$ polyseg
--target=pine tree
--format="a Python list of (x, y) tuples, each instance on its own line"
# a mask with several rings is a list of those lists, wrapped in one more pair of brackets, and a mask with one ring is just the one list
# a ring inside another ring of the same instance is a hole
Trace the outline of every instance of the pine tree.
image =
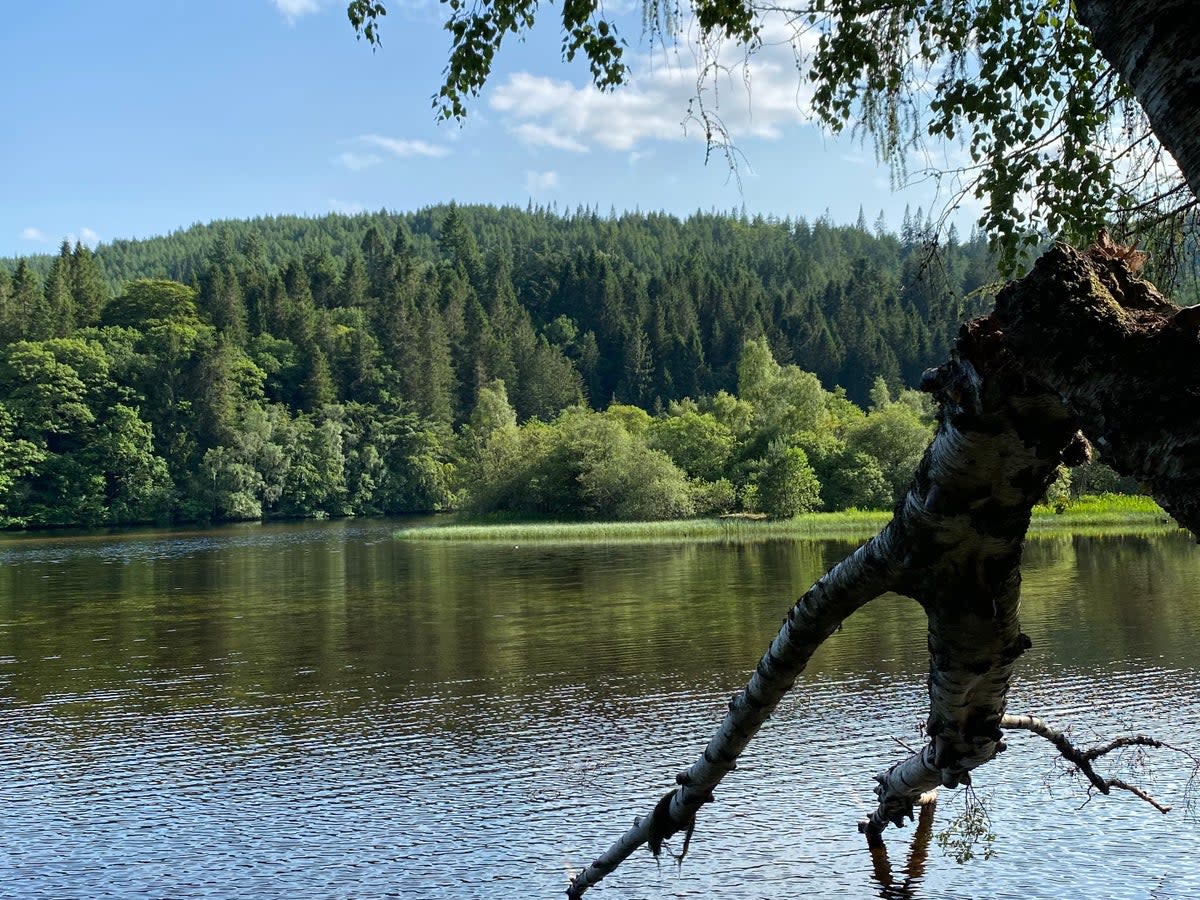
[(311, 346), (304, 355), (305, 371), (300, 387), (299, 401), (302, 409), (307, 412), (316, 412), (336, 400), (336, 395), (327, 357), (319, 347)]
[(230, 266), (220, 267), (212, 264), (201, 278), (198, 301), (210, 321), (220, 333), (239, 346), (244, 342), (246, 330), (246, 308), (240, 284), (236, 274)]
[(256, 230), (249, 230), (243, 236), (240, 243), (240, 251), (247, 267), (252, 271), (265, 273), (269, 265), (266, 244), (260, 231)]
[(370, 286), (362, 254), (353, 248), (347, 255), (339, 287), (337, 305), (352, 308), (362, 307), (366, 305)]
[(453, 266), (460, 267), (470, 283), (478, 290), (482, 287), (483, 264), (475, 238), (457, 206), (452, 203), (439, 231), (439, 247), (444, 258)]
[(289, 303), (286, 287), (282, 277), (278, 271), (273, 271), (266, 280), (261, 297), (252, 311), (251, 327), (254, 334), (269, 334), (276, 337), (285, 337), (288, 332), (288, 320)]
[(283, 281), (289, 302), (287, 329), (284, 335), (298, 346), (305, 347), (309, 346), (315, 341), (317, 325), (316, 307), (309, 285), (307, 274), (299, 261), (293, 259), (284, 270)]
[(402, 279), (407, 277), (415, 256), (415, 252), (412, 243), (412, 233), (404, 219), (400, 219), (397, 224), (392, 246), (394, 273), (395, 277)]
[(6, 342), (30, 338), (39, 339), (47, 335), (33, 332), (33, 323), (41, 318), (45, 305), (40, 282), (36, 274), (30, 268), (23, 257), (18, 263), (12, 282), (12, 315), (7, 325)]
[(73, 260), (70, 243), (65, 239), (61, 244), (59, 253), (52, 263), (44, 287), (44, 316), (38, 319), (42, 337), (60, 337), (69, 335), (74, 329), (74, 306), (71, 288), (73, 277)]
[(423, 416), (436, 422), (448, 425), (452, 423), (454, 417), (455, 377), (450, 343), (441, 314), (432, 301), (432, 295), (427, 295), (426, 303), (419, 309), (420, 325), (420, 354), (423, 364), (416, 397), (411, 398), (417, 402), (418, 410)]
[(651, 397), (654, 371), (654, 360), (650, 340), (642, 323), (639, 319), (634, 321), (626, 339), (623, 356), (622, 378), (617, 390), (617, 396), (621, 401), (646, 408)]
[(371, 296), (382, 297), (387, 293), (392, 257), (389, 247), (378, 225), (374, 223), (363, 236), (360, 247), (362, 252)]
[(81, 242), (77, 242), (72, 252), (72, 278), (71, 287), (76, 323), (82, 327), (93, 326), (99, 322), (102, 309), (108, 298), (108, 289), (94, 253)]
[(13, 313), (13, 302), (12, 279), (5, 267), (0, 266), (0, 343), (8, 343), (9, 323)]
[(304, 254), (303, 266), (309, 277), (310, 292), (317, 308), (331, 308), (337, 304), (341, 274), (341, 267), (326, 247), (319, 250), (310, 250)]

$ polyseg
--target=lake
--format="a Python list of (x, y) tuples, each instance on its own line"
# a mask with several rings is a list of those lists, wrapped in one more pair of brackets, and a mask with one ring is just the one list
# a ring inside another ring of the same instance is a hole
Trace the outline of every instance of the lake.
[[(839, 541), (518, 546), (394, 541), (395, 521), (349, 521), (80, 536), (17, 537), (0, 544), (0, 897), (519, 898), (560, 896), (569, 875), (610, 844), (698, 754), (796, 596), (855, 545)], [(854, 824), (870, 808), (872, 776), (920, 739), (926, 660), (923, 614), (910, 600), (888, 596), (866, 607), (826, 644), (702, 815), (683, 868), (640, 852), (587, 896), (605, 898), (1199, 898), (1200, 830), (1183, 811), (1188, 760), (1160, 750), (1134, 778), (1177, 809), (1165, 817), (1128, 795), (1087, 799), (1040, 738), (1013, 733), (1008, 751), (976, 775), (996, 835), (993, 857), (959, 865), (933, 846), (923, 871), (902, 872), (914, 829), (886, 832), (894, 877), (882, 884)], [(1193, 748), (1200, 713), (1200, 551), (1183, 535), (1039, 538), (1028, 546), (1022, 625), (1035, 645), (1021, 660), (1010, 708), (1074, 726), (1077, 741), (1140, 730)], [(944, 792), (932, 830), (940, 832), (956, 810), (960, 792)]]

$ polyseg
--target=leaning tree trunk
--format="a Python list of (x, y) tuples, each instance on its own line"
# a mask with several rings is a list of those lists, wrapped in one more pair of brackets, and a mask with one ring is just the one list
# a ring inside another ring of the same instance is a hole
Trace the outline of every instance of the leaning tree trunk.
[(1104, 448), (1106, 461), (1148, 483), (1157, 498), (1195, 533), (1200, 526), (1200, 503), (1192, 474), (1200, 463), (1196, 424), (1200, 419), (1200, 370), (1196, 368), (1197, 324), (1129, 270), (1126, 253), (1104, 241), (1085, 255), (1060, 245), (1045, 254), (1028, 277), (1005, 288), (993, 314), (965, 325), (949, 362), (926, 373), (922, 386), (939, 399), (939, 425), (909, 490), (886, 529), (827, 574), (796, 602), (746, 688), (731, 701), (727, 715), (700, 758), (677, 776), (677, 784), (611, 848), (572, 880), (567, 896), (579, 897), (645, 842), (656, 854), (667, 837), (692, 830), (699, 810), (802, 671), (814, 651), (850, 614), (887, 590), (915, 597), (928, 614), (930, 659), (928, 741), (918, 752), (876, 777), (878, 805), (861, 827), (874, 843), (888, 823), (901, 823), (922, 793), (939, 785), (969, 783), (972, 771), (1003, 749), (1002, 728), (1020, 720), (1003, 716), (1015, 661), (1030, 644), (1018, 624), (1021, 550), (1031, 511), (1062, 464), (1082, 461), (1090, 451), (1082, 430)]
[(1176, 160), (1194, 194), (1200, 196), (1200, 72), (1200, 5), (1194, 0), (1076, 0), (1078, 20), (1092, 33), (1096, 46), (1129, 87), (1146, 113), (1157, 137)]

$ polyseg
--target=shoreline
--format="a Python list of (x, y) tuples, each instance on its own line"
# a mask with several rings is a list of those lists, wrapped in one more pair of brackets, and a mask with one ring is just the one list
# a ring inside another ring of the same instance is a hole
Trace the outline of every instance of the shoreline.
[[(815, 512), (784, 520), (759, 520), (739, 517), (639, 522), (502, 522), (435, 525), (397, 530), (393, 536), (399, 540), (429, 542), (445, 541), (474, 542), (524, 541), (534, 543), (690, 541), (699, 542), (744, 542), (785, 539), (866, 539), (877, 533), (892, 517), (892, 512), (851, 510), (836, 512)], [(1028, 534), (1033, 538), (1041, 534), (1167, 533), (1179, 527), (1150, 497), (1123, 495), (1102, 495), (1080, 498), (1062, 514), (1046, 505), (1035, 507)]]

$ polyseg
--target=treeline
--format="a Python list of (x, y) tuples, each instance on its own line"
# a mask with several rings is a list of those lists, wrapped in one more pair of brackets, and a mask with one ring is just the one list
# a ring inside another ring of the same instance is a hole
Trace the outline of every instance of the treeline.
[[(983, 301), (963, 298), (992, 277), (983, 241), (949, 242), (931, 258), (917, 216), (907, 217), (901, 236), (828, 224), (699, 214), (684, 221), (665, 215), (602, 216), (453, 205), (412, 214), (223, 222), (158, 239), (88, 248), (64, 244), (58, 256), (0, 266), (0, 522), (20, 526), (408, 512), (453, 506), (576, 515), (633, 515), (604, 478), (577, 470), (562, 484), (593, 486), (574, 499), (503, 487), (494, 476), (526, 466), (531, 484), (548, 486), (558, 477), (530, 468), (590, 452), (616, 476), (635, 457), (682, 484), (672, 511), (770, 508), (771, 471), (812, 470), (816, 485), (805, 502), (830, 507), (884, 503), (880, 489), (839, 494), (834, 470), (860, 471), (870, 456), (889, 485), (889, 462), (869, 449), (867, 422), (898, 418), (903, 388), (945, 353), (962, 317)], [(763, 424), (784, 412), (765, 412), (802, 381), (813, 393), (797, 427)], [(717, 435), (703, 465), (679, 448), (708, 430)], [(775, 374), (766, 393), (745, 380), (750, 358)], [(878, 486), (874, 474), (849, 480)]]
[[(384, 362), (403, 370), (396, 342), (407, 336), (399, 319), (410, 305), (430, 324), (437, 344), (446, 343), (453, 359), (452, 388), (429, 412), (465, 418), (483, 374), (504, 379), (521, 416), (538, 415), (537, 388), (502, 357), (518, 358), (540, 336), (572, 365), (580, 391), (594, 407), (616, 400), (650, 408), (676, 399), (734, 389), (736, 360), (744, 340), (765, 335), (778, 359), (813, 372), (827, 385), (841, 385), (862, 405), (877, 374), (895, 388), (914, 383), (923, 368), (943, 357), (963, 317), (982, 311), (985, 302), (972, 294), (996, 277), (983, 239), (947, 240), (931, 255), (922, 211), (906, 217), (895, 236), (883, 224), (838, 227), (829, 223), (697, 214), (685, 220), (662, 214), (604, 216), (582, 209), (564, 217), (543, 209), (448, 206), (402, 215), (329, 216), (317, 219), (283, 217), (206, 225), (147, 241), (119, 241), (99, 247), (93, 262), (114, 297), (134, 278), (168, 278), (198, 288), (201, 315), (225, 328), (233, 324), (235, 343), (263, 333), (295, 342), (282, 318), (309, 301), (335, 319), (347, 310), (362, 309)], [(4, 263), (16, 277), (0, 288), (0, 311), (16, 325), (31, 297), (58, 266), (55, 256)], [(502, 346), (489, 349), (470, 335), (484, 325)], [(327, 359), (345, 351), (319, 327)], [(355, 328), (356, 322), (318, 323)], [(36, 327), (23, 337), (43, 338)]]

